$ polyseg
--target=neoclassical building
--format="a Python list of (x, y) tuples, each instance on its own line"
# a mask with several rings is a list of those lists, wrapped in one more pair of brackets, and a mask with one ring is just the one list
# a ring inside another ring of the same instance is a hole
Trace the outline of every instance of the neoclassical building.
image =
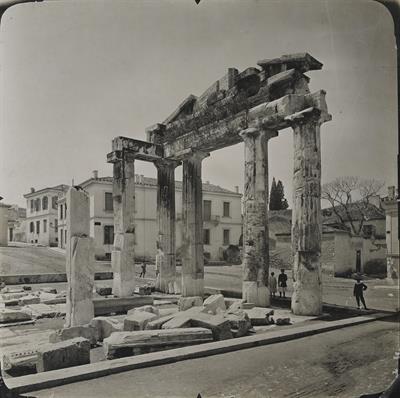
[[(203, 185), (203, 206), (204, 222), (203, 233), (205, 257), (211, 260), (221, 260), (225, 249), (230, 245), (238, 245), (242, 230), (241, 207), (241, 195), (236, 188), (232, 191), (213, 184), (207, 181)], [(112, 251), (114, 232), (112, 177), (99, 177), (96, 170), (91, 177), (78, 185), (90, 195), (90, 235), (95, 239), (95, 254), (98, 259), (109, 259)], [(158, 238), (157, 213), (157, 183), (156, 179), (136, 174), (135, 179), (135, 255), (139, 262), (144, 259), (154, 259), (157, 250), (156, 243)], [(176, 244), (178, 255), (182, 241), (182, 184), (179, 180), (175, 182), (176, 217)], [(65, 197), (61, 197), (58, 202), (58, 237), (59, 247), (65, 248), (66, 236), (66, 225), (65, 221), (66, 209)]]

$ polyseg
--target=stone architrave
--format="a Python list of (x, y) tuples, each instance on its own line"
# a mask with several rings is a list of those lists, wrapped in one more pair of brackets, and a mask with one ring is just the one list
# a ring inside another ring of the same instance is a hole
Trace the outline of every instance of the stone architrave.
[(67, 232), (66, 269), (68, 284), (66, 298), (66, 318), (65, 327), (79, 326), (90, 322), (94, 316), (93, 296), (94, 278), (94, 245), (93, 238), (89, 237), (89, 196), (83, 191), (72, 187), (67, 191), (66, 200), (68, 210), (67, 217)]
[(242, 295), (243, 299), (258, 306), (268, 306), (270, 302), (270, 296), (268, 287), (269, 255), (268, 226), (268, 140), (279, 135), (276, 131), (250, 128), (241, 132), (241, 136), (244, 140), (245, 154), (245, 181), (243, 201), (244, 215), (244, 219), (243, 232), (244, 236), (243, 243), (244, 247), (243, 266), (243, 276)]
[(158, 238), (158, 251), (156, 260), (159, 273), (156, 284), (156, 288), (161, 291), (166, 293), (170, 293), (174, 285), (176, 273), (176, 248), (175, 225), (175, 169), (180, 162), (165, 160), (166, 159), (154, 162), (157, 169), (157, 180), (158, 184), (157, 197), (157, 202)]
[(322, 227), (321, 210), (321, 159), (320, 126), (324, 120), (320, 116), (320, 111), (311, 108), (292, 117), (291, 120), (294, 136), (293, 210), (292, 219), (292, 249), (294, 261), (293, 270), (293, 292), (291, 304), (292, 312), (297, 315), (319, 315), (322, 311), (322, 280), (320, 260)]
[(113, 274), (113, 294), (118, 297), (125, 297), (133, 295), (135, 286), (135, 270), (134, 255), (135, 233), (134, 215), (135, 209), (135, 184), (134, 157), (130, 154), (123, 154), (123, 158), (113, 164), (113, 195), (114, 217), (114, 244), (111, 258)]
[(201, 179), (202, 160), (210, 154), (202, 152), (194, 152), (184, 158), (183, 163), (182, 209), (183, 219), (182, 254), (182, 284), (181, 293), (183, 297), (203, 296), (204, 288), (203, 228), (202, 177)]

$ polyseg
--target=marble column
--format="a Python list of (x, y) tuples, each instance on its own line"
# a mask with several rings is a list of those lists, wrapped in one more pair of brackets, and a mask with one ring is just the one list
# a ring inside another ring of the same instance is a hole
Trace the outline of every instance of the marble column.
[(293, 314), (300, 315), (319, 315), (322, 311), (322, 280), (320, 260), (322, 227), (321, 210), (321, 165), (320, 120), (318, 112), (311, 111), (305, 113), (292, 121), (294, 149), (293, 196), (292, 231), (293, 273), (294, 287), (291, 306)]
[(68, 286), (67, 284), (66, 305), (66, 316), (65, 327), (77, 326), (89, 323), (94, 318), (94, 308), (92, 299), (94, 283), (94, 245), (93, 238), (89, 237), (89, 197), (84, 191), (71, 187), (66, 194), (66, 202), (68, 210), (66, 219), (67, 231), (66, 268)]
[(135, 270), (134, 255), (135, 233), (135, 220), (134, 216), (135, 208), (135, 185), (134, 158), (132, 154), (122, 153), (122, 159), (113, 164), (113, 195), (114, 217), (114, 244), (111, 258), (112, 262), (113, 278), (113, 295), (120, 297), (125, 297), (133, 295), (135, 286)]
[(204, 292), (204, 269), (203, 246), (202, 181), (201, 176), (202, 160), (209, 155), (202, 152), (195, 152), (186, 157), (183, 161), (183, 175), (182, 198), (183, 229), (182, 246), (182, 284), (181, 293), (183, 297), (200, 296), (202, 297)]
[(244, 141), (245, 155), (245, 181), (243, 201), (244, 218), (243, 231), (243, 273), (242, 296), (247, 302), (253, 303), (257, 306), (268, 306), (270, 303), (270, 295), (268, 287), (269, 257), (268, 214), (268, 204), (269, 200), (268, 189), (268, 140), (278, 135), (277, 131), (262, 129), (249, 128), (240, 134)]
[(176, 250), (175, 227), (175, 169), (179, 162), (164, 159), (154, 162), (157, 169), (157, 180), (158, 184), (157, 197), (157, 213), (158, 227), (157, 256), (156, 261), (159, 272), (156, 282), (156, 288), (161, 291), (167, 293), (173, 293), (176, 273)]

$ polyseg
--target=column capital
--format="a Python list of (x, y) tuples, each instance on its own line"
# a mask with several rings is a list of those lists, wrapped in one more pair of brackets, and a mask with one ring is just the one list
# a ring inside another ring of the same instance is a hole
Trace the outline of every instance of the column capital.
[(266, 139), (268, 140), (277, 136), (278, 136), (278, 131), (273, 129), (271, 129), (264, 127), (251, 127), (241, 131), (239, 134), (242, 138), (244, 141), (249, 138), (253, 139), (258, 137), (259, 135), (264, 134)]
[(299, 125), (310, 123), (318, 125), (324, 124), (322, 123), (332, 120), (332, 116), (328, 113), (320, 110), (320, 109), (314, 107), (310, 107), (301, 111), (285, 117), (285, 121), (287, 121), (290, 125), (294, 126)]
[(178, 153), (174, 156), (175, 159), (179, 159), (183, 161), (192, 160), (202, 161), (206, 157), (210, 156), (210, 153), (205, 151), (197, 150), (191, 148), (182, 151)]
[(171, 159), (161, 158), (163, 159), (156, 160), (153, 162), (156, 168), (158, 169), (169, 168), (174, 169), (181, 164), (181, 161)]

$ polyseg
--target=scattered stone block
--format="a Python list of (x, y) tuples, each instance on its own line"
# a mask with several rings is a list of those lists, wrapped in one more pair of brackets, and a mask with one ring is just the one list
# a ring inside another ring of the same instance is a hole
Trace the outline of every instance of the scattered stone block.
[(112, 294), (112, 287), (104, 286), (96, 286), (96, 293), (100, 295), (101, 296), (108, 296)]
[(19, 299), (11, 299), (13, 300), (8, 300), (2, 301), (2, 305), (3, 303), (5, 307), (19, 306), (18, 305)]
[(186, 328), (191, 326), (191, 317), (188, 315), (180, 315), (173, 317), (162, 325), (162, 329), (171, 329), (182, 328)]
[(176, 308), (177, 308), (176, 304), (173, 302), (169, 300), (155, 300), (153, 305), (159, 309)]
[(10, 352), (3, 355), (2, 362), (3, 370), (7, 371), (11, 375), (17, 375), (36, 372), (36, 368), (38, 357), (38, 353), (36, 349), (34, 350), (27, 349), (19, 352)]
[(18, 305), (22, 306), (32, 304), (36, 304), (40, 303), (40, 299), (38, 296), (30, 294), (22, 297), (18, 300)]
[(107, 359), (118, 357), (133, 355), (179, 347), (209, 342), (213, 340), (212, 334), (210, 330), (202, 328), (183, 328), (185, 329), (154, 330), (150, 330), (131, 332), (118, 332), (114, 333), (103, 342), (104, 351)]
[(40, 292), (39, 298), (40, 296), (40, 302), (46, 304), (50, 305), (51, 304), (62, 304), (66, 303), (66, 298), (64, 295), (51, 293), (44, 292)]
[(212, 315), (203, 313), (199, 313), (191, 317), (190, 321), (190, 325), (194, 327), (200, 327), (209, 329), (212, 331), (214, 340), (221, 340), (230, 339), (234, 337), (231, 331), (230, 321), (222, 315)]
[(247, 334), (252, 327), (251, 321), (250, 320), (248, 316), (244, 311), (240, 310), (239, 310), (234, 313), (228, 313), (224, 315), (225, 318), (229, 320), (231, 331), (234, 337), (241, 337)]
[(140, 295), (151, 295), (152, 289), (152, 287), (150, 286), (140, 286), (138, 289), (139, 296)]
[(31, 291), (32, 289), (32, 287), (30, 286), (25, 285), (21, 287), (23, 288), (22, 289), (25, 291)]
[(7, 323), (24, 321), (31, 320), (31, 316), (27, 313), (20, 310), (4, 309), (0, 309), (0, 323)]
[(203, 304), (203, 299), (199, 296), (195, 296), (191, 297), (180, 297), (178, 303), (179, 311), (183, 311), (187, 310), (192, 307), (197, 306), (202, 306)]
[(78, 337), (70, 340), (54, 343), (45, 344), (39, 347), (38, 351), (37, 372), (41, 372), (81, 365), (90, 363), (90, 342), (82, 337)]
[(41, 287), (43, 288), (38, 289), (42, 292), (46, 293), (57, 294), (57, 290), (56, 288), (48, 287)]
[(21, 307), (21, 311), (22, 311), (28, 314), (33, 318), (37, 319), (42, 318), (52, 318), (64, 316), (66, 312), (65, 304), (61, 304), (49, 305), (41, 303), (37, 304), (32, 304)]
[(276, 325), (280, 326), (287, 325), (291, 325), (291, 321), (290, 318), (277, 318), (275, 322), (276, 324)]
[(147, 330), (156, 330), (161, 329), (164, 324), (169, 321), (173, 319), (175, 315), (174, 314), (170, 314), (161, 317), (152, 321), (148, 322), (145, 328)]
[(126, 315), (130, 315), (138, 311), (146, 312), (154, 314), (158, 316), (159, 314), (159, 309), (156, 307), (152, 305), (147, 305), (139, 307), (129, 310)]
[(99, 334), (98, 329), (90, 325), (84, 325), (80, 326), (75, 326), (67, 328), (59, 329), (51, 333), (49, 337), (49, 343), (56, 343), (62, 341), (73, 339), (78, 337), (82, 337), (90, 341), (90, 343), (92, 346), (96, 345), (99, 338)]
[(135, 311), (135, 312), (127, 316), (124, 320), (124, 331), (131, 331), (144, 330), (146, 327), (147, 323), (153, 320), (158, 318), (158, 315), (151, 313), (143, 311)]
[(177, 314), (179, 312), (177, 306), (169, 308), (160, 308), (159, 311), (159, 316), (162, 317), (173, 314)]
[(207, 312), (211, 312), (210, 311), (214, 314), (216, 314), (218, 309), (222, 311), (226, 311), (226, 307), (224, 297), (222, 294), (216, 294), (210, 296), (204, 301), (203, 306), (206, 308)]
[(119, 321), (119, 320), (107, 317), (94, 317), (90, 323), (91, 326), (97, 329), (97, 334), (99, 342), (103, 340), (111, 335), (111, 333), (116, 332), (123, 331), (123, 322)]
[(15, 292), (8, 292), (4, 294), (1, 294), (1, 297), (2, 301), (14, 300), (18, 300), (23, 297), (27, 295), (26, 292), (21, 289), (21, 291)]
[(271, 311), (270, 309), (266, 308), (259, 307), (255, 307), (249, 310), (244, 310), (247, 314), (251, 322), (252, 326), (255, 326), (268, 325), (274, 322), (269, 318), (273, 314), (273, 310)]

